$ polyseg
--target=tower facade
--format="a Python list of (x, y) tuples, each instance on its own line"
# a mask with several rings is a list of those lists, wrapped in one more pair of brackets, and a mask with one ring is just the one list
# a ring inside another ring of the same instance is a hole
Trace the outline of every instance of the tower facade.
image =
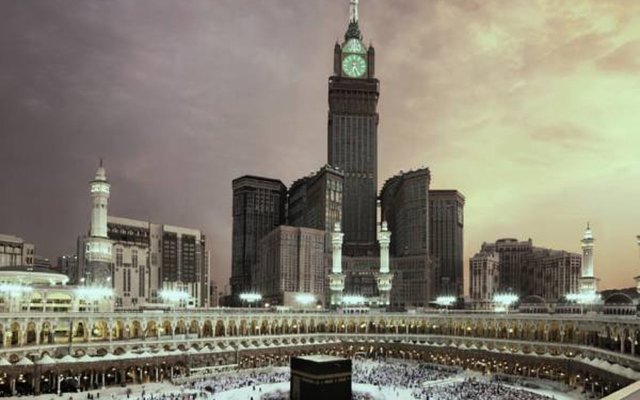
[(322, 230), (326, 232), (325, 249), (328, 253), (332, 251), (331, 242), (331, 234), (336, 223), (342, 223), (342, 198), (344, 177), (342, 172), (328, 165), (326, 165), (312, 175), (295, 181), (288, 190), (288, 205), (287, 214), (288, 225)]
[(463, 247), (464, 211), (465, 197), (456, 190), (429, 190), (429, 248), (432, 255), (438, 261), (435, 270), (435, 295), (452, 295), (458, 297), (463, 297)]
[(493, 297), (498, 291), (500, 281), (499, 274), (500, 254), (492, 251), (481, 251), (473, 256), (470, 260), (470, 293), (473, 309), (490, 309), (493, 305)]
[(344, 172), (344, 183), (342, 213), (342, 226), (345, 236), (345, 253), (351, 255), (372, 255), (375, 251), (377, 207), (377, 142), (379, 82), (375, 77), (375, 52), (373, 46), (365, 47), (359, 27), (358, 0), (350, 0), (349, 26), (342, 43), (336, 43), (334, 50), (334, 73), (329, 79), (328, 150), (328, 163)]
[(285, 223), (286, 197), (287, 193), (285, 185), (280, 180), (253, 176), (244, 176), (233, 180), (233, 227), (231, 288), (234, 299), (238, 298), (239, 294), (252, 290), (252, 279), (251, 272), (257, 260), (258, 246), (259, 241), (276, 227)]
[(110, 194), (110, 185), (106, 177), (106, 171), (102, 164), (102, 160), (94, 178), (90, 183), (90, 191), (92, 203), (91, 219), (89, 237), (84, 240), (84, 276), (79, 277), (80, 280), (84, 279), (84, 283), (97, 285), (112, 286), (111, 282), (112, 244), (108, 237), (107, 230), (107, 218), (108, 202)]
[(435, 295), (434, 286), (434, 267), (429, 250), (429, 198), (430, 172), (428, 168), (422, 168), (417, 170), (399, 174), (387, 180), (383, 186), (380, 196), (381, 200), (382, 220), (387, 222), (389, 231), (393, 233), (390, 239), (391, 267), (393, 274), (393, 284), (390, 294), (390, 307), (396, 309), (403, 309), (409, 307), (426, 307)]

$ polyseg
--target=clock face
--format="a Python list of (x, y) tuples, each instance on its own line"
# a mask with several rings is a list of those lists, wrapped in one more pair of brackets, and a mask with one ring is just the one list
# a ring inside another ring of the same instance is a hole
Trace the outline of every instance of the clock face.
[(354, 54), (350, 54), (345, 57), (342, 62), (342, 69), (345, 75), (353, 78), (357, 78), (362, 77), (365, 73), (367, 69), (367, 64), (365, 60), (362, 56)]

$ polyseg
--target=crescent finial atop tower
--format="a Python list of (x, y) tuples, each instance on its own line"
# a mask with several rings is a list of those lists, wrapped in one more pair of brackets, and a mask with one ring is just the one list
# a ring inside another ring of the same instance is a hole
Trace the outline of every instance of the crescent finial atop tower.
[(359, 19), (359, 15), (358, 10), (359, 0), (350, 0), (350, 18), (349, 22), (355, 22), (357, 23)]

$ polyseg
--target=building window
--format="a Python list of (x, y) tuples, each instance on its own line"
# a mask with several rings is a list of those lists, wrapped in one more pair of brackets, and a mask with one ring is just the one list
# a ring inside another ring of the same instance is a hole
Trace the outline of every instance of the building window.
[(121, 267), (123, 263), (123, 249), (121, 248), (117, 248), (116, 251), (116, 265), (117, 267)]

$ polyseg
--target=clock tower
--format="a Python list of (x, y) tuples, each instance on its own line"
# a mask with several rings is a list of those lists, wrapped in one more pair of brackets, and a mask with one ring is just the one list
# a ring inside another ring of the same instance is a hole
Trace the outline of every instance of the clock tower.
[(344, 174), (342, 222), (345, 243), (344, 247), (345, 255), (354, 256), (373, 255), (376, 250), (377, 188), (377, 142), (379, 82), (375, 77), (375, 52), (373, 46), (365, 46), (359, 26), (358, 0), (350, 0), (350, 14), (348, 28), (342, 43), (336, 43), (334, 50), (334, 71), (329, 80), (328, 147), (328, 163), (342, 170)]

